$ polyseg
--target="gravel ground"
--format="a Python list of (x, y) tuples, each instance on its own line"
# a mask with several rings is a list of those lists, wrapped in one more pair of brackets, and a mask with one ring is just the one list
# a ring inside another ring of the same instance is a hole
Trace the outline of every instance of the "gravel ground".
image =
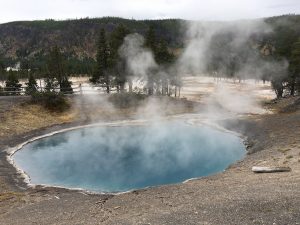
[[(247, 136), (250, 144), (249, 153), (245, 159), (229, 167), (225, 172), (180, 184), (155, 187), (118, 195), (97, 195), (63, 189), (38, 187), (28, 189), (13, 167), (7, 163), (4, 151), (0, 151), (0, 224), (10, 225), (49, 224), (74, 224), (79, 225), (100, 224), (222, 224), (300, 224), (300, 110), (294, 110), (287, 113), (276, 113), (268, 115), (250, 116), (236, 120), (221, 122), (223, 126)], [(75, 126), (72, 123), (61, 125), (56, 125), (39, 129), (15, 136), (13, 134), (8, 138), (0, 139), (0, 149), (4, 150), (9, 146), (14, 146), (32, 137), (69, 126)], [(292, 172), (268, 174), (255, 174), (251, 172), (251, 166), (288, 166), (292, 168)], [(280, 107), (290, 105), (285, 99), (284, 101), (268, 106), (277, 112)]]

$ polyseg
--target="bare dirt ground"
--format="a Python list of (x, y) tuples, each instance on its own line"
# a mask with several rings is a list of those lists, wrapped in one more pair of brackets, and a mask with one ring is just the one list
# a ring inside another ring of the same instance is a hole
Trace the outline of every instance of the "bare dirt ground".
[[(20, 99), (8, 102), (4, 99), (0, 99), (0, 116), (1, 120), (0, 133), (0, 224), (10, 225), (45, 224), (170, 224), (282, 224), (300, 224), (300, 118), (299, 97), (278, 100), (265, 105), (265, 108), (275, 113), (250, 115), (219, 122), (223, 125), (248, 137), (250, 145), (249, 152), (245, 159), (234, 164), (224, 172), (213, 176), (194, 180), (180, 184), (163, 186), (140, 190), (120, 195), (98, 195), (64, 189), (39, 187), (27, 188), (17, 172), (6, 160), (6, 154), (3, 150), (10, 146), (14, 146), (32, 137), (77, 124), (84, 124), (92, 121), (101, 110), (100, 117), (104, 120), (131, 118), (133, 112), (126, 110), (113, 116), (108, 109), (90, 110), (91, 114), (79, 112), (84, 108), (89, 108), (89, 103), (84, 104), (80, 109), (74, 108), (63, 114), (50, 114), (40, 109), (32, 109), (30, 105), (21, 112), (25, 99)], [(251, 170), (251, 166), (290, 166), (293, 171), (285, 173), (263, 174), (254, 174)], [(19, 124), (21, 128), (16, 130), (9, 121), (15, 115), (13, 122)], [(28, 116), (25, 120), (17, 115), (21, 113)]]

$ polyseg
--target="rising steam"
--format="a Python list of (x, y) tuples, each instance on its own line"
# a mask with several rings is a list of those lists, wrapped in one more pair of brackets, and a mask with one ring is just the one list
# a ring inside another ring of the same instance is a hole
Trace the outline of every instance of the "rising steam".
[(127, 72), (129, 76), (142, 78), (146, 79), (150, 74), (153, 69), (157, 67), (157, 65), (155, 61), (152, 53), (150, 50), (143, 47), (144, 43), (144, 39), (141, 35), (134, 33), (136, 34), (130, 34), (126, 37), (125, 38), (123, 45), (120, 47), (119, 52), (121, 58), (125, 59), (127, 66)]
[[(158, 66), (151, 51), (144, 47), (144, 38), (138, 34), (131, 34), (126, 37), (124, 42), (119, 51), (120, 56), (126, 60), (127, 72), (132, 78), (141, 78), (145, 81), (149, 80), (149, 76), (153, 76), (153, 72), (158, 76), (163, 76), (168, 77), (177, 76), (183, 78), (190, 75), (204, 77), (202, 76), (226, 77), (234, 80), (254, 79), (258, 80), (263, 79), (267, 76), (271, 76), (276, 77), (285, 76), (288, 64), (284, 61), (280, 62), (273, 62), (264, 58), (260, 51), (262, 42), (261, 37), (272, 32), (271, 27), (262, 20), (255, 20), (253, 21), (242, 21), (221, 23), (209, 22), (190, 22), (183, 25), (186, 27), (186, 36), (185, 47), (176, 62), (170, 67), (166, 68)], [(234, 92), (224, 83), (218, 83), (213, 94), (209, 98), (208, 105), (212, 102), (217, 102), (230, 111), (238, 113), (246, 113), (244, 112), (258, 113), (262, 112), (257, 102), (256, 96), (248, 93), (239, 94)]]

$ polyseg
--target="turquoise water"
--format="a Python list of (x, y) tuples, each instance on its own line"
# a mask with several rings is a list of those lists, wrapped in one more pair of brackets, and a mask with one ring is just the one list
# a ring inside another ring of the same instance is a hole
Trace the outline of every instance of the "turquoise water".
[(29, 175), (33, 184), (42, 184), (75, 188), (81, 188), (93, 191), (110, 192), (118, 192), (165, 184), (177, 183), (192, 178), (210, 175), (223, 170), (229, 165), (245, 155), (245, 149), (241, 139), (231, 134), (203, 126), (194, 126), (181, 122), (164, 122), (155, 124), (142, 126), (99, 127), (85, 128), (58, 134), (38, 140), (26, 145), (14, 155), (15, 164)]

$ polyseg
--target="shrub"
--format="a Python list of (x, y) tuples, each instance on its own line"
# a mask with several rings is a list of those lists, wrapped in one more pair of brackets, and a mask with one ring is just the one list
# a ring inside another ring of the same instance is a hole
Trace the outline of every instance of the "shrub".
[(46, 91), (47, 92), (37, 92), (32, 94), (32, 103), (37, 104), (39, 104), (52, 111), (56, 111), (61, 112), (67, 110), (70, 106), (64, 95), (59, 93)]

